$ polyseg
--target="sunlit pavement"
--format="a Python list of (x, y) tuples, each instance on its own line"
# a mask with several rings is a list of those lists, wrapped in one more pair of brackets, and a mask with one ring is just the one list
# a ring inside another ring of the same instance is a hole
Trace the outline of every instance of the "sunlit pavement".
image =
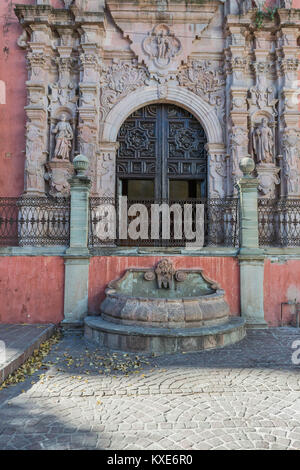
[(300, 449), (300, 365), (296, 365), (298, 355), (295, 341), (300, 340), (300, 331), (294, 328), (280, 328), (265, 330), (248, 331), (248, 337), (240, 343), (223, 349), (193, 353), (154, 357), (102, 351), (92, 344), (85, 342), (79, 334), (67, 333), (44, 360), (48, 367), (42, 368), (23, 382), (0, 391), (0, 449), (153, 449), (157, 450), (182, 449)]

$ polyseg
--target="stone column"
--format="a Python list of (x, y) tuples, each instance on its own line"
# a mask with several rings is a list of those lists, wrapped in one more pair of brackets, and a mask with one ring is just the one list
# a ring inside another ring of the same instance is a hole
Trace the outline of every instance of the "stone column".
[(69, 327), (81, 326), (84, 318), (87, 314), (88, 310), (88, 290), (89, 268), (88, 231), (89, 208), (88, 203), (91, 184), (90, 179), (85, 173), (88, 167), (88, 159), (82, 155), (78, 155), (73, 162), (77, 175), (72, 177), (69, 181), (71, 190), (71, 208), (70, 241), (70, 248), (66, 251), (65, 260), (65, 286), (64, 309), (64, 316), (63, 325)]
[(83, 24), (81, 27), (80, 62), (81, 66), (79, 87), (80, 91), (80, 98), (78, 111), (79, 117), (78, 134), (79, 148), (81, 153), (88, 157), (90, 164), (89, 169), (89, 173), (92, 183), (92, 193), (96, 195), (96, 182), (97, 160), (96, 151), (98, 147), (98, 137), (100, 133), (99, 124), (100, 126), (100, 88), (102, 61), (103, 51), (102, 47), (103, 35), (103, 25)]
[(42, 24), (31, 24), (31, 39), (28, 46), (28, 52), (27, 56), (29, 68), (29, 79), (26, 83), (28, 100), (28, 104), (25, 108), (27, 117), (26, 130), (26, 153), (24, 190), (26, 195), (44, 196), (45, 192), (44, 167), (47, 160), (47, 127), (48, 111), (47, 92), (49, 80), (49, 68), (52, 55), (51, 42), (52, 34), (49, 26)]
[(250, 175), (254, 170), (255, 166), (253, 160), (248, 157), (244, 157), (240, 163), (240, 168), (243, 173), (243, 176), (238, 183), (240, 192), (240, 252), (239, 256), (240, 268), (240, 286), (241, 308), (241, 315), (245, 318), (247, 327), (254, 328), (266, 328), (267, 324), (264, 318), (264, 289), (263, 285), (264, 275), (264, 258), (262, 252), (259, 248), (257, 196), (258, 180)]

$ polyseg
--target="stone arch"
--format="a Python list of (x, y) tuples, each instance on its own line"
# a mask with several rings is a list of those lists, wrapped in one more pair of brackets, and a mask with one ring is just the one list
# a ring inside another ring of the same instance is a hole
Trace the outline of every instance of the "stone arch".
[(127, 118), (138, 109), (147, 105), (157, 103), (169, 103), (182, 107), (192, 114), (201, 124), (206, 134), (207, 139), (208, 163), (208, 197), (224, 197), (227, 191), (226, 186), (227, 171), (226, 160), (226, 150), (221, 123), (213, 107), (207, 103), (201, 98), (185, 88), (177, 85), (170, 84), (162, 87), (161, 91), (157, 86), (146, 86), (136, 90), (125, 97), (111, 109), (103, 123), (103, 127), (99, 144), (99, 158), (96, 159), (95, 178), (95, 195), (107, 197), (115, 197), (115, 177), (116, 153), (118, 146), (117, 138), (120, 127)]
[(222, 128), (214, 108), (192, 92), (180, 86), (170, 86), (166, 88), (163, 98), (159, 98), (158, 88), (153, 86), (148, 86), (134, 91), (127, 96), (114, 106), (105, 119), (103, 129), (101, 141), (108, 143), (116, 143), (118, 132), (121, 126), (128, 116), (141, 107), (155, 103), (170, 103), (180, 106), (188, 111), (195, 116), (203, 127), (207, 137), (208, 144), (224, 145)]

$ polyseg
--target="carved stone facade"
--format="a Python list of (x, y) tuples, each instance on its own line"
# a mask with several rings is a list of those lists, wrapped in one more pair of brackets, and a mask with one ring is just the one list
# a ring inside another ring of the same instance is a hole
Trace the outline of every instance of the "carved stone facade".
[[(239, 165), (240, 159), (249, 154), (255, 159), (260, 195), (264, 197), (300, 197), (299, 135), (298, 76), (299, 69), (298, 44), (300, 21), (299, 11), (291, 8), (291, 2), (281, 1), (273, 18), (266, 17), (260, 28), (255, 23), (259, 2), (231, 0), (208, 2), (156, 2), (124, 1), (65, 0), (65, 9), (55, 9), (50, 2), (36, 1), (36, 6), (17, 5), (15, 10), (23, 29), (17, 44), (26, 52), (28, 67), (27, 92), (28, 96), (26, 138), (25, 193), (67, 195), (69, 190), (67, 179), (72, 172), (71, 163), (77, 152), (86, 155), (90, 162), (90, 175), (92, 179), (92, 195), (104, 197), (116, 197), (116, 155), (118, 151), (118, 132), (125, 119), (138, 109), (152, 103), (170, 103), (184, 108), (198, 119), (206, 134), (207, 140), (208, 170), (207, 193), (209, 197), (223, 197), (237, 195), (236, 184), (241, 175)], [(181, 151), (193, 143), (193, 131), (189, 130), (190, 135), (178, 131), (176, 144)], [(136, 131), (128, 137), (142, 148), (145, 144)]]

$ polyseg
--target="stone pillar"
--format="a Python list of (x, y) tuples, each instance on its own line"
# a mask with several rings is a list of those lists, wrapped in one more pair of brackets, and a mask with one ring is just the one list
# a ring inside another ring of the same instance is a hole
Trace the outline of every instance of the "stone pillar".
[(89, 194), (91, 185), (90, 178), (85, 175), (88, 165), (88, 159), (82, 155), (78, 155), (73, 162), (77, 175), (72, 177), (69, 181), (71, 190), (71, 208), (70, 241), (70, 248), (66, 251), (65, 260), (65, 286), (64, 309), (64, 316), (63, 325), (68, 327), (81, 326), (84, 318), (87, 314), (88, 310), (88, 289), (89, 267), (88, 232), (88, 208)]
[(239, 256), (240, 268), (240, 285), (241, 307), (241, 315), (245, 318), (247, 327), (254, 328), (266, 328), (267, 324), (264, 318), (264, 293), (263, 289), (264, 271), (264, 256), (259, 248), (258, 227), (258, 220), (257, 197), (258, 180), (250, 175), (254, 170), (255, 166), (253, 161), (250, 157), (246, 157), (241, 160), (240, 166), (243, 176), (238, 183), (240, 192), (240, 252)]

